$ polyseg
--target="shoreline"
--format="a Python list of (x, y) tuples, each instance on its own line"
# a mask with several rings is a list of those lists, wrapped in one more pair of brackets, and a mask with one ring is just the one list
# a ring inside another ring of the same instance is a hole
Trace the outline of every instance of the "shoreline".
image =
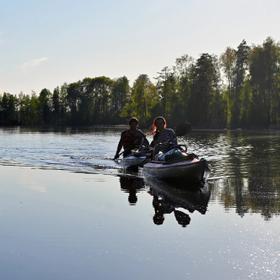
[[(32, 131), (61, 132), (81, 131), (100, 130), (120, 130), (127, 129), (128, 126), (125, 124), (121, 124), (117, 125), (103, 125), (81, 126), (0, 126), (0, 129), (6, 131), (4, 130), (10, 131), (14, 130), (15, 131)], [(186, 135), (190, 134), (193, 132), (215, 132), (219, 133), (224, 132), (222, 133), (231, 132), (238, 132), (259, 133), (276, 133), (280, 132), (280, 128), (263, 128), (265, 129), (257, 128), (238, 128), (234, 129), (222, 128), (192, 128), (190, 132), (186, 133)], [(145, 131), (149, 131), (151, 129), (143, 127), (139, 128)]]

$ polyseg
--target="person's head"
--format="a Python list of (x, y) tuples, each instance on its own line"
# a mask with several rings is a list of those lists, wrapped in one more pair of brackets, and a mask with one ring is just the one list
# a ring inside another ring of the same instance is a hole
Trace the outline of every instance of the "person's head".
[(130, 205), (135, 205), (136, 204), (138, 199), (137, 198), (136, 193), (129, 193), (128, 200), (128, 201)]
[(159, 225), (163, 224), (164, 220), (164, 215), (162, 213), (158, 213), (158, 212), (153, 216), (153, 220), (154, 224)]
[(158, 131), (160, 131), (164, 129), (165, 127), (166, 129), (167, 124), (165, 118), (161, 116), (159, 116), (155, 118), (153, 122), (153, 132)]
[(138, 119), (134, 117), (133, 117), (129, 120), (129, 124), (128, 122), (130, 129), (136, 129), (139, 123)]
[(175, 210), (174, 213), (176, 219), (178, 223), (179, 224), (183, 227), (185, 227), (189, 224), (191, 219), (189, 215), (181, 211)]

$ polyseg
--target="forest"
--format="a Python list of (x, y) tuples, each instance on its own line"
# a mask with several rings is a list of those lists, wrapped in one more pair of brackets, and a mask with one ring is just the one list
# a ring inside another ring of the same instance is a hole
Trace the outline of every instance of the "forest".
[(256, 128), (280, 128), (280, 44), (269, 37), (262, 44), (249, 46), (244, 39), (236, 48), (229, 47), (219, 56), (203, 52), (196, 60), (187, 54), (177, 58), (174, 65), (165, 67), (152, 79), (145, 74), (139, 75), (131, 86), (126, 76), (115, 79), (103, 76), (83, 79), (83, 80), (60, 86), (51, 91), (46, 88), (37, 93), (28, 94), (22, 93), (16, 95), (5, 92), (0, 95), (0, 126), (83, 126), (124, 124), (131, 115), (139, 118), (142, 127), (148, 127), (155, 116), (160, 115), (165, 116), (171, 125), (185, 122), (189, 122), (193, 128), (226, 128), (230, 129), (243, 128), (251, 129)]

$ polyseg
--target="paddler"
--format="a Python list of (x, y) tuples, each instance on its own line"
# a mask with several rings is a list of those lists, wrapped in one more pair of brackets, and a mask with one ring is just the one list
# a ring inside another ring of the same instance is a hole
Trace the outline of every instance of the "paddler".
[(114, 159), (115, 159), (119, 158), (120, 152), (123, 147), (124, 150), (123, 155), (124, 157), (128, 156), (131, 152), (132, 150), (137, 149), (147, 148), (149, 147), (149, 143), (145, 135), (138, 127), (139, 122), (137, 118), (134, 117), (129, 120), (129, 129), (126, 130), (121, 133), (121, 135), (120, 139)]
[(168, 148), (173, 147), (177, 145), (177, 138), (175, 133), (173, 129), (169, 128), (167, 128), (167, 123), (165, 118), (161, 116), (159, 116), (154, 119), (152, 127), (153, 140), (150, 146), (154, 149), (154, 155), (157, 154), (160, 150), (164, 151), (170, 149)]

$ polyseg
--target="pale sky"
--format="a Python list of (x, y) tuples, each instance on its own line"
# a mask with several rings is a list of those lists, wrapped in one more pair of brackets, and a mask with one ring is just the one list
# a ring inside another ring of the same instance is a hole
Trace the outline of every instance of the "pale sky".
[(21, 91), (29, 94), (32, 90), (39, 91), (45, 87), (52, 90), (57, 86), (61, 86), (64, 82), (71, 83), (87, 77), (93, 77), (103, 75), (115, 78), (126, 75), (132, 83), (138, 75), (143, 73), (148, 74), (152, 79), (163, 67), (174, 65), (175, 59), (185, 54), (191, 55), (196, 59), (203, 52), (219, 55), (229, 46), (236, 48), (244, 38), (249, 45), (260, 44), (270, 35), (275, 41), (280, 41), (280, 0), (180, 0), (105, 0), (101, 1), (93, 0), (68, 1), (64, 0), (14, 0), (6, 1), (0, 0), (0, 92), (6, 91), (16, 95)]

